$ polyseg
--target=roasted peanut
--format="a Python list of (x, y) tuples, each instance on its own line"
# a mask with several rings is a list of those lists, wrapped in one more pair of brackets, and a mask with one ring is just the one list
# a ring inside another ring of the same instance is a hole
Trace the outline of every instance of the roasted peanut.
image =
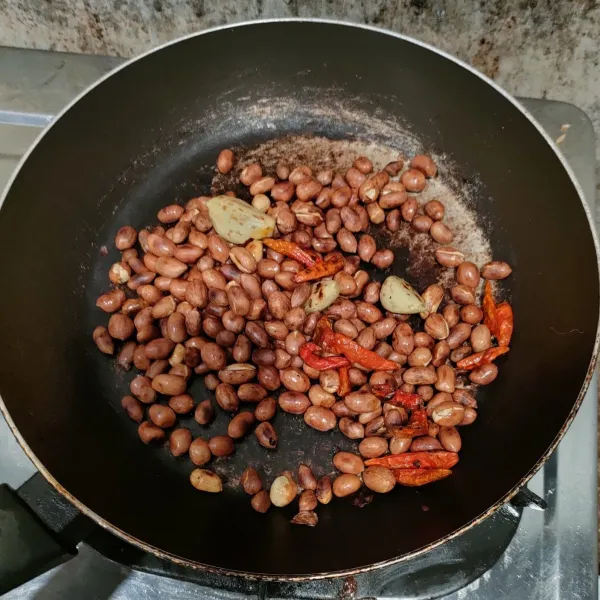
[(217, 493), (222, 491), (222, 482), (220, 478), (217, 474), (207, 470), (201, 469), (195, 469), (190, 476), (190, 481), (193, 486), (200, 491), (212, 493)]
[(501, 280), (506, 278), (512, 273), (512, 269), (508, 263), (501, 261), (493, 261), (483, 266), (481, 270), (481, 276), (489, 280)]
[(465, 413), (463, 419), (459, 424), (459, 426), (464, 426), (472, 424), (477, 418), (477, 413), (475, 409), (467, 406), (465, 409)]
[(176, 375), (166, 374), (159, 374), (152, 381), (152, 388), (156, 391), (162, 394), (173, 396), (179, 395), (184, 393), (187, 385), (186, 380), (182, 377)]
[(255, 182), (259, 180), (262, 176), (262, 169), (260, 163), (252, 163), (244, 168), (241, 172), (239, 178), (242, 183), (247, 186), (251, 186)]
[(204, 400), (198, 404), (194, 413), (194, 418), (196, 422), (202, 425), (205, 425), (211, 422), (214, 416), (214, 411), (211, 404), (210, 400)]
[(271, 501), (269, 495), (265, 490), (261, 490), (261, 491), (254, 495), (251, 500), (251, 505), (254, 510), (260, 513), (266, 513), (271, 505)]
[(156, 425), (162, 428), (170, 428), (175, 424), (176, 418), (175, 412), (170, 407), (157, 404), (153, 404), (150, 408), (148, 412), (151, 421)]
[(438, 438), (444, 450), (452, 452), (459, 452), (461, 448), (462, 444), (460, 433), (458, 431), (455, 426), (441, 426), (438, 434)]
[(213, 370), (220, 370), (224, 369), (227, 363), (227, 356), (225, 350), (215, 343), (210, 342), (203, 345), (201, 349), (201, 353), (202, 361), (206, 364), (208, 369)]
[(375, 458), (381, 456), (387, 452), (388, 448), (388, 442), (384, 438), (372, 436), (374, 437), (367, 437), (361, 441), (358, 448), (361, 455), (366, 458)]
[(126, 295), (121, 289), (115, 289), (98, 297), (95, 305), (106, 313), (113, 313), (121, 309), (126, 300)]
[(425, 215), (416, 215), (411, 222), (412, 229), (418, 233), (427, 233), (430, 229), (433, 223), (433, 221), (429, 216)]
[(463, 307), (460, 311), (460, 317), (462, 321), (471, 325), (476, 325), (482, 321), (483, 317), (483, 313), (482, 309), (475, 305), (468, 305)]
[(183, 394), (179, 395), (173, 396), (169, 399), (168, 405), (175, 413), (180, 414), (188, 414), (193, 410), (194, 406), (194, 402), (192, 397), (188, 394)]
[(141, 440), (146, 444), (148, 444), (154, 441), (160, 441), (164, 439), (165, 435), (164, 431), (159, 427), (148, 421), (144, 421), (139, 425), (138, 430), (138, 434)]
[(238, 398), (242, 401), (247, 402), (258, 402), (263, 399), (267, 396), (267, 390), (259, 384), (251, 383), (245, 383), (240, 385), (237, 391)]
[(274, 416), (276, 412), (276, 403), (275, 399), (271, 397), (267, 397), (260, 401), (256, 407), (254, 413), (255, 416), (258, 421), (267, 421), (271, 420)]
[(486, 385), (494, 381), (498, 374), (498, 367), (492, 363), (488, 363), (470, 372), (469, 378), (472, 382), (481, 385)]
[(456, 377), (454, 369), (448, 365), (441, 365), (437, 370), (437, 380), (435, 383), (435, 387), (438, 391), (450, 393), (454, 392), (455, 388), (455, 383)]
[(405, 383), (413, 385), (431, 385), (436, 383), (437, 379), (436, 372), (426, 367), (411, 367), (404, 372), (402, 376)]
[(217, 158), (216, 165), (219, 172), (225, 174), (229, 172), (233, 168), (234, 158), (233, 152), (229, 149), (223, 149), (219, 154)]
[(247, 467), (242, 474), (240, 481), (244, 491), (246, 493), (253, 496), (262, 490), (262, 483), (260, 477), (258, 473), (255, 469), (251, 467)]
[(139, 423), (143, 420), (144, 414), (144, 410), (142, 405), (137, 399), (132, 396), (124, 396), (121, 401), (121, 405), (124, 410), (131, 419)]
[(224, 383), (232, 385), (239, 385), (250, 381), (256, 376), (256, 367), (253, 365), (245, 363), (238, 363), (229, 365), (218, 372), (219, 379)]
[(439, 450), (442, 450), (442, 447), (439, 441), (435, 438), (428, 435), (419, 437), (413, 439), (410, 448), (410, 452), (427, 452)]
[(93, 339), (95, 343), (98, 348), (102, 353), (110, 355), (114, 354), (114, 342), (108, 330), (103, 326), (99, 326), (94, 329), (93, 334)]
[(254, 423), (255, 418), (252, 412), (243, 412), (236, 415), (229, 423), (227, 433), (233, 439), (240, 439), (248, 435)]
[(480, 276), (478, 268), (471, 262), (465, 261), (459, 265), (456, 271), (456, 279), (459, 284), (472, 288), (476, 288), (480, 281)]
[(460, 307), (454, 303), (450, 303), (443, 308), (442, 314), (451, 329), (460, 322)]
[(382, 192), (379, 199), (379, 206), (384, 209), (396, 209), (404, 204), (407, 201), (408, 197), (403, 185), (402, 187), (400, 183), (401, 189), (393, 190), (386, 192), (385, 187)]
[(295, 391), (290, 391), (281, 393), (278, 400), (280, 408), (285, 412), (299, 415), (305, 412), (311, 404), (309, 398), (303, 393)]
[(109, 270), (109, 279), (113, 284), (118, 285), (124, 284), (128, 282), (131, 275), (131, 270), (130, 266), (126, 263), (122, 262), (115, 262)]
[(394, 255), (392, 251), (388, 249), (384, 250), (380, 250), (376, 252), (371, 259), (371, 263), (379, 269), (383, 269), (387, 268), (393, 264), (394, 260)]
[(431, 352), (431, 356), (432, 358), (431, 362), (434, 367), (439, 367), (445, 363), (451, 351), (448, 343), (445, 339), (435, 344), (435, 345)]
[(122, 226), (118, 231), (115, 237), (115, 244), (116, 248), (123, 251), (132, 248), (135, 244), (137, 240), (137, 232), (133, 227), (129, 226)]
[(391, 437), (389, 444), (390, 454), (398, 454), (403, 453), (408, 451), (410, 447), (412, 442), (412, 438), (404, 437)]
[(305, 373), (296, 368), (288, 368), (290, 369), (285, 369), (280, 372), (280, 378), (284, 387), (292, 392), (307, 392), (310, 388), (310, 380)]
[(163, 359), (159, 359), (152, 362), (146, 371), (146, 376), (151, 379), (153, 379), (158, 375), (162, 374), (168, 371), (170, 365), (168, 361)]
[(359, 391), (355, 392), (352, 392), (344, 397), (344, 402), (349, 409), (357, 413), (370, 413), (380, 408), (381, 404), (380, 400), (374, 395), (365, 391)]
[(450, 333), (446, 340), (449, 346), (452, 350), (459, 347), (461, 345), (468, 339), (471, 333), (472, 328), (470, 324), (464, 323), (459, 323), (450, 329)]
[(304, 419), (305, 423), (314, 429), (325, 432), (325, 431), (329, 431), (334, 428), (337, 422), (335, 414), (329, 409), (322, 406), (313, 406), (308, 407), (304, 413)]
[(402, 217), (400, 210), (396, 209), (389, 211), (386, 217), (386, 225), (389, 231), (393, 233), (399, 231), (401, 225)]
[(143, 403), (148, 405), (156, 401), (156, 392), (152, 387), (152, 381), (149, 377), (138, 375), (130, 383), (130, 392)]
[(396, 483), (394, 475), (390, 469), (382, 466), (371, 466), (366, 468), (363, 474), (363, 480), (366, 487), (378, 493), (388, 493), (395, 487)]
[[(364, 427), (361, 423), (354, 421), (347, 416), (342, 416), (334, 410), (335, 407), (338, 403), (335, 404), (332, 408), (332, 412), (338, 416), (341, 416), (339, 423), (339, 428), (342, 433), (347, 437), (351, 439), (361, 439), (365, 437)], [(340, 404), (346, 406), (342, 403), (339, 403)]]
[(412, 169), (416, 169), (422, 172), (425, 176), (430, 178), (435, 176), (437, 173), (437, 166), (430, 156), (422, 154), (417, 155), (411, 160), (410, 165)]
[(450, 330), (448, 324), (442, 315), (435, 313), (432, 313), (426, 318), (424, 326), (426, 333), (436, 340), (441, 340), (445, 339), (449, 336)]
[(432, 353), (429, 349), (425, 348), (417, 348), (408, 356), (408, 364), (412, 367), (425, 367), (431, 363), (432, 359)]
[(270, 422), (264, 421), (259, 424), (256, 429), (255, 432), (257, 439), (260, 445), (268, 449), (276, 449), (278, 442), (278, 437), (273, 427)]
[(361, 481), (355, 474), (345, 473), (336, 478), (333, 483), (333, 488), (332, 486), (333, 494), (337, 497), (345, 497), (357, 492), (361, 485)]
[(169, 448), (173, 456), (179, 457), (188, 453), (192, 440), (192, 435), (189, 429), (181, 428), (173, 431), (169, 438)]
[(218, 435), (213, 437), (209, 440), (208, 445), (212, 454), (217, 457), (229, 456), (235, 452), (235, 446), (233, 440), (229, 435)]
[(431, 417), (435, 423), (441, 426), (450, 427), (454, 426), (460, 423), (464, 416), (465, 407), (458, 403), (451, 401), (449, 402), (441, 402), (434, 407), (431, 412)]
[(336, 236), (337, 241), (341, 249), (345, 252), (352, 253), (356, 253), (358, 245), (355, 236), (347, 229), (343, 226), (338, 232)]
[(445, 207), (440, 201), (436, 200), (431, 200), (425, 204), (424, 208), (425, 212), (429, 217), (435, 221), (443, 220), (445, 212)]
[(435, 257), (438, 263), (445, 267), (454, 268), (460, 266), (465, 259), (464, 254), (455, 248), (448, 246), (443, 247), (439, 248), (435, 251)]

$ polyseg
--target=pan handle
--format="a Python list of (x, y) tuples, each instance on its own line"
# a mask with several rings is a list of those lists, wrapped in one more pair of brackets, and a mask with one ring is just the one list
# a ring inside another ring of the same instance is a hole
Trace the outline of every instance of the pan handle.
[(38, 472), (16, 491), (6, 484), (0, 484), (0, 596), (71, 558), (77, 554), (76, 544), (85, 538), (95, 526), (91, 521), (82, 515), (50, 486)]

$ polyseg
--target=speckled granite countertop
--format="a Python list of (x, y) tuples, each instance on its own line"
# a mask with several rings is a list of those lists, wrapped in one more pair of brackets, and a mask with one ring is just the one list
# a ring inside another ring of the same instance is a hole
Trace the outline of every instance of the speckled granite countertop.
[(516, 95), (569, 101), (585, 110), (600, 132), (600, 0), (572, 0), (568, 2), (552, 2), (548, 0), (458, 0), (454, 2), (435, 0), (251, 0), (246, 2), (197, 0), (55, 0), (0, 0), (0, 45), (4, 45), (129, 57), (184, 34), (223, 24), (263, 18), (306, 17), (331, 18), (374, 25), (412, 36), (441, 48), (472, 64)]

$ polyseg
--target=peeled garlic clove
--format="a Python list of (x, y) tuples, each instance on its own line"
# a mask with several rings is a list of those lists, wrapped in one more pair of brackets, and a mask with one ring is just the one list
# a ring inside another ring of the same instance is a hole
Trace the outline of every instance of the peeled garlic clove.
[(298, 492), (298, 488), (297, 485), (292, 478), (285, 475), (281, 475), (274, 480), (270, 489), (270, 499), (273, 505), (279, 507), (283, 507), (291, 503), (295, 498)]
[(380, 301), (382, 305), (386, 310), (396, 314), (414, 314), (426, 311), (427, 307), (423, 299), (406, 281), (399, 277), (395, 276), (388, 276), (384, 282), (380, 291)]
[(242, 200), (222, 195), (211, 199), (207, 203), (209, 215), (215, 230), (226, 241), (237, 244), (242, 244), (251, 239), (260, 239), (273, 236), (275, 220), (272, 216), (265, 214)]
[(320, 281), (313, 285), (311, 293), (304, 306), (304, 310), (308, 314), (315, 312), (322, 312), (332, 304), (340, 296), (340, 287), (337, 281), (333, 280), (323, 280), (325, 281)]

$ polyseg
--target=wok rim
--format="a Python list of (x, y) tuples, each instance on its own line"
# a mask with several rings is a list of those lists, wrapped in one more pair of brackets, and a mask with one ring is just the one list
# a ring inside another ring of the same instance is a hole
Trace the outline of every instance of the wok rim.
[[(402, 563), (436, 548), (453, 539), (458, 537), (496, 512), (516, 495), (539, 470), (555, 450), (573, 421), (584, 399), (595, 371), (600, 341), (600, 304), (593, 350), (586, 375), (576, 400), (567, 418), (547, 450), (515, 486), (485, 511), (464, 525), (433, 542), (406, 554), (375, 563), (338, 571), (307, 574), (279, 574), (259, 573), (233, 570), (186, 559), (164, 551), (123, 531), (93, 511), (69, 492), (57, 481), (31, 449), (13, 421), (4, 401), (0, 395), (0, 410), (19, 444), (36, 468), (50, 484), (82, 513), (106, 530), (127, 542), (160, 558), (190, 569), (209, 572), (219, 575), (241, 577), (254, 580), (296, 582), (347, 577)], [(109, 78), (143, 58), (176, 44), (202, 35), (255, 25), (282, 23), (300, 23), (334, 25), (360, 29), (390, 36), (426, 49), (465, 69), (489, 85), (527, 118), (557, 157), (576, 191), (583, 208), (592, 236), (596, 257), (596, 264), (600, 280), (600, 244), (591, 210), (586, 201), (580, 184), (557, 145), (528, 110), (515, 98), (491, 79), (467, 63), (448, 53), (429, 44), (403, 34), (370, 25), (332, 19), (310, 18), (276, 18), (245, 21), (233, 24), (222, 25), (188, 34), (162, 44), (126, 61), (101, 77), (80, 93), (59, 112), (50, 124), (39, 135), (20, 160), (0, 196), (0, 211), (9, 194), (13, 184), (29, 157), (56, 123), (75, 105), (89, 93)]]

